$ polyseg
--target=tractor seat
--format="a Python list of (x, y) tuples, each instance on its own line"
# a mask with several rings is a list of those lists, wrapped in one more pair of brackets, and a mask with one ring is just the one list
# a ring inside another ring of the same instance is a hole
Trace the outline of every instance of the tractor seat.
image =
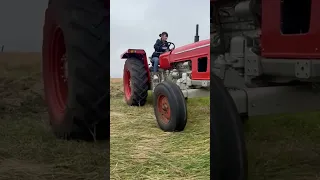
[[(149, 57), (150, 62), (153, 63), (152, 57)], [(162, 54), (165, 52), (156, 52), (154, 53)]]

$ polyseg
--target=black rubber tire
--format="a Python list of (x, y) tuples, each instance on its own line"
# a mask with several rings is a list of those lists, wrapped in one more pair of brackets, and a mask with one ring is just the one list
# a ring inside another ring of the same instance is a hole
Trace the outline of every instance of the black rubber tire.
[(80, 139), (84, 140), (109, 139), (110, 135), (110, 130), (109, 99), (110, 99), (108, 82), (110, 81), (109, 72), (109, 60), (110, 56), (109, 43), (109, 6), (107, 1), (101, 0), (50, 0), (47, 12), (47, 17), (44, 27), (43, 38), (43, 62), (48, 60), (47, 54), (50, 49), (50, 33), (52, 28), (59, 26), (63, 33), (68, 61), (68, 94), (66, 110), (60, 123), (52, 120), (53, 117), (51, 113), (51, 125), (53, 130), (57, 137), (65, 139)]
[[(130, 106), (143, 106), (146, 104), (148, 93), (149, 87), (148, 74), (145, 68), (145, 66), (142, 60), (135, 58), (128, 58), (125, 63), (124, 66), (124, 75), (125, 77), (125, 72), (127, 69), (130, 73), (131, 89), (131, 95), (127, 100), (126, 96), (125, 99), (126, 103)], [(126, 77), (122, 78), (125, 79), (125, 78)], [(124, 85), (125, 88), (125, 84)]]
[[(155, 88), (153, 94), (154, 110), (156, 118), (158, 125), (163, 131), (167, 132), (182, 131), (184, 130), (187, 123), (187, 107), (185, 99), (180, 89), (177, 85), (170, 81), (165, 81), (163, 82), (158, 84)], [(158, 110), (158, 97), (162, 95), (165, 96), (168, 100), (170, 108), (171, 114), (170, 119), (168, 123), (164, 123), (160, 118), (160, 114)]]
[(221, 79), (212, 73), (211, 76), (211, 85), (210, 102), (211, 106), (210, 113), (211, 118), (210, 129), (211, 133), (210, 137), (211, 143), (211, 179), (228, 180), (246, 180), (248, 167), (247, 162), (247, 156), (245, 144), (243, 128), (243, 124), (237, 109), (233, 100), (229, 93), (225, 87)]
[(240, 114), (240, 117), (242, 121), (242, 123), (246, 123), (247, 122), (249, 118), (248, 114)]

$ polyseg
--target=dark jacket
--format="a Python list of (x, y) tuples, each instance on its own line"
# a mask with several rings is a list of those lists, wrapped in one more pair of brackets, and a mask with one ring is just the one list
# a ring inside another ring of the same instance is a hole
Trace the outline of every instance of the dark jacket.
[[(160, 55), (162, 53), (166, 51), (167, 50), (169, 50), (169, 45), (168, 47), (167, 41), (163, 42), (159, 39), (157, 39), (156, 43), (154, 45), (155, 52), (152, 54), (152, 57), (159, 57)], [(159, 53), (160, 51), (161, 53)]]

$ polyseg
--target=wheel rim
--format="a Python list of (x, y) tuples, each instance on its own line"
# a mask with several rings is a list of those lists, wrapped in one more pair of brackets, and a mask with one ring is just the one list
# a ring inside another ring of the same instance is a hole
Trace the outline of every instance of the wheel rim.
[(159, 113), (159, 116), (160, 120), (166, 124), (169, 123), (171, 116), (171, 112), (169, 102), (167, 97), (163, 95), (160, 95), (158, 98), (157, 103), (158, 101), (157, 105), (157, 109)]
[[(66, 105), (68, 89), (67, 78), (68, 78), (67, 69), (67, 59), (66, 52), (62, 30), (59, 28), (57, 28), (54, 33), (54, 35), (51, 47), (49, 62), (49, 78), (46, 80), (49, 80), (51, 84), (51, 88), (49, 96), (51, 104), (50, 107), (51, 107), (54, 114), (54, 115), (59, 116), (63, 116), (66, 108)], [(55, 120), (63, 120), (60, 118), (55, 118)]]
[(131, 80), (130, 71), (126, 69), (125, 69), (123, 77), (124, 89), (125, 99), (128, 100), (130, 99), (131, 95), (131, 83), (130, 78)]

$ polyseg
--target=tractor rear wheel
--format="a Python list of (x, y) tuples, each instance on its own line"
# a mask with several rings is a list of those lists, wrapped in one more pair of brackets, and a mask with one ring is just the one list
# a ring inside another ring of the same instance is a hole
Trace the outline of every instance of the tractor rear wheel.
[(187, 108), (185, 99), (180, 89), (177, 85), (170, 81), (164, 81), (156, 86), (153, 94), (154, 100), (154, 110), (157, 122), (160, 128), (164, 131), (168, 132), (179, 131), (183, 131), (186, 125), (187, 121)]
[(243, 180), (247, 179), (247, 158), (245, 145), (243, 128), (243, 124), (234, 101), (225, 87), (221, 79), (212, 73), (211, 76), (211, 82), (210, 105), (211, 103), (210, 116), (211, 121), (210, 124), (210, 134), (211, 146), (210, 150), (211, 154), (211, 173), (212, 179), (232, 179)]
[(126, 103), (130, 106), (144, 106), (147, 100), (149, 86), (148, 75), (147, 71), (143, 62), (143, 61), (136, 58), (128, 58), (124, 64), (123, 79), (124, 96)]
[(109, 102), (108, 84), (109, 78), (108, 72), (109, 46), (108, 6), (105, 1), (97, 0), (51, 0), (46, 13), (45, 25), (43, 31), (43, 74), (45, 97), (47, 102), (50, 119), (50, 123), (54, 132), (57, 137), (67, 139), (81, 139), (85, 140), (108, 139), (110, 135), (109, 130), (109, 112), (108, 108)]

